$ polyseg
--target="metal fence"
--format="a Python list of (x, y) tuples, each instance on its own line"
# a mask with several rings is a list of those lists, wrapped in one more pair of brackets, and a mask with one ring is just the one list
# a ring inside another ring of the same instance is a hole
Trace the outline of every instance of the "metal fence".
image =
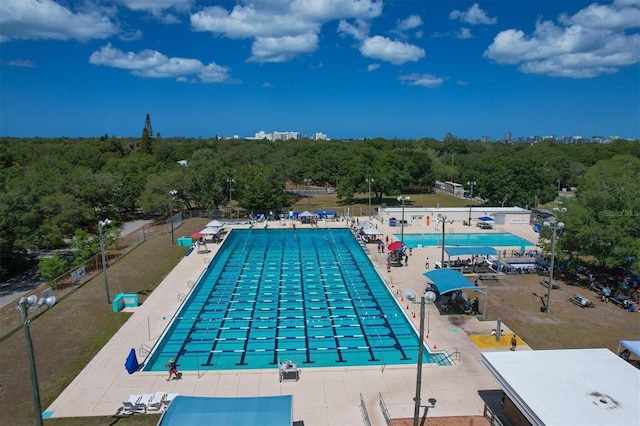
[[(52, 280), (39, 286), (20, 297), (34, 295), (38, 297), (49, 288), (58, 301), (63, 299), (99, 274), (104, 268), (102, 261), (101, 252), (97, 254)], [(115, 262), (152, 236), (164, 233), (169, 221), (146, 225), (122, 237), (105, 249), (107, 267)], [(17, 298), (15, 302), (11, 302), (0, 309), (0, 342), (20, 327), (19, 317), (14, 310), (20, 298)], [(31, 319), (38, 317), (45, 309), (38, 308), (28, 314)], [(175, 219), (174, 228), (182, 224), (182, 215), (179, 220)]]

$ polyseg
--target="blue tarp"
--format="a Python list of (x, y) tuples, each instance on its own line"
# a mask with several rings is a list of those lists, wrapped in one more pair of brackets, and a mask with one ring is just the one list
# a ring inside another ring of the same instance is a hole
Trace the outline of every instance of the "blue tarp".
[(486, 246), (480, 247), (470, 247), (448, 246), (445, 245), (445, 252), (447, 252), (449, 256), (474, 255), (484, 255), (486, 256), (493, 255), (497, 256), (499, 253), (494, 248)]
[(433, 282), (433, 284), (437, 287), (439, 294), (444, 294), (455, 290), (468, 289), (478, 290), (478, 288), (466, 278), (463, 274), (456, 270), (444, 268), (446, 269), (438, 269), (424, 273), (423, 275)]
[(139, 364), (136, 355), (135, 349), (132, 348), (125, 362), (125, 367), (129, 374), (133, 374), (135, 372), (139, 369)]
[(172, 401), (167, 410), (162, 416), (157, 425), (161, 426), (252, 426), (256, 425), (267, 426), (292, 426), (293, 422), (292, 396), (287, 394), (282, 396), (250, 397), (196, 397), (178, 396)]

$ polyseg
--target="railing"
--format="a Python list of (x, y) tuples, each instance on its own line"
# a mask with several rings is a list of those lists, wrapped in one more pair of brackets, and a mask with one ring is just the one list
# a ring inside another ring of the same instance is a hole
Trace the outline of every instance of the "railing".
[(360, 394), (360, 407), (362, 414), (363, 417), (363, 421), (366, 426), (371, 426), (371, 424), (363, 397), (361, 393)]
[(386, 422), (387, 426), (391, 426), (392, 425), (392, 421), (385, 403), (384, 401), (381, 393), (379, 393), (379, 404)]
[(502, 422), (499, 418), (499, 414), (494, 412), (485, 402), (483, 416), (485, 418), (489, 421), (491, 425), (496, 426), (501, 426), (505, 425)]

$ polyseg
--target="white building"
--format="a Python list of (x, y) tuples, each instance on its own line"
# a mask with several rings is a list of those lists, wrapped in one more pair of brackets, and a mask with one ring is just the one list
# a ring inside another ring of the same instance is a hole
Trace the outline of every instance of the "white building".
[[(471, 216), (471, 223), (474, 224), (482, 217), (488, 217), (493, 218), (493, 224), (498, 225), (530, 225), (531, 211), (518, 207), (492, 207), (486, 206), (470, 207), (421, 207), (405, 206), (404, 211), (404, 217), (408, 225), (415, 224), (425, 224), (428, 226), (432, 226), (439, 217), (447, 216), (447, 220), (453, 220), (460, 223), (468, 221)], [(378, 215), (386, 224), (389, 218), (393, 218), (400, 219), (402, 215), (402, 206), (381, 208)]]
[(312, 140), (329, 140), (327, 136), (327, 134), (319, 133), (321, 132), (315, 132), (311, 137)]

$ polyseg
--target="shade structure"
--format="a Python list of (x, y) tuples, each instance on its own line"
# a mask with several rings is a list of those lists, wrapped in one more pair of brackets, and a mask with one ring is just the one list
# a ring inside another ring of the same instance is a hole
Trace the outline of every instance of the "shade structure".
[(217, 220), (212, 220), (211, 222), (207, 223), (206, 227), (220, 228), (224, 226), (226, 224), (223, 222), (221, 222)]
[(259, 425), (272, 426), (293, 426), (293, 398), (290, 394), (280, 396), (246, 397), (199, 397), (177, 396), (171, 403), (158, 422), (158, 426), (203, 426), (207, 425), (216, 426)]
[(375, 228), (375, 226), (372, 222), (368, 221), (360, 221), (357, 223), (357, 227), (360, 228), (366, 228), (364, 229), (371, 228)]
[(492, 217), (488, 216), (482, 216), (478, 218), (478, 220), (487, 222), (490, 221), (494, 221), (494, 219)]
[(365, 228), (361, 231), (365, 234), (368, 235), (383, 235), (383, 233), (377, 229), (373, 228)]
[(191, 233), (190, 238), (194, 239), (198, 239), (204, 236), (204, 234), (198, 232), (193, 234), (192, 235)]
[(403, 242), (399, 241), (397, 241), (390, 243), (387, 247), (387, 249), (390, 251), (394, 251), (402, 249), (403, 245), (404, 246)]
[(220, 228), (216, 227), (207, 227), (200, 231), (200, 234), (207, 235), (216, 235), (220, 232)]

